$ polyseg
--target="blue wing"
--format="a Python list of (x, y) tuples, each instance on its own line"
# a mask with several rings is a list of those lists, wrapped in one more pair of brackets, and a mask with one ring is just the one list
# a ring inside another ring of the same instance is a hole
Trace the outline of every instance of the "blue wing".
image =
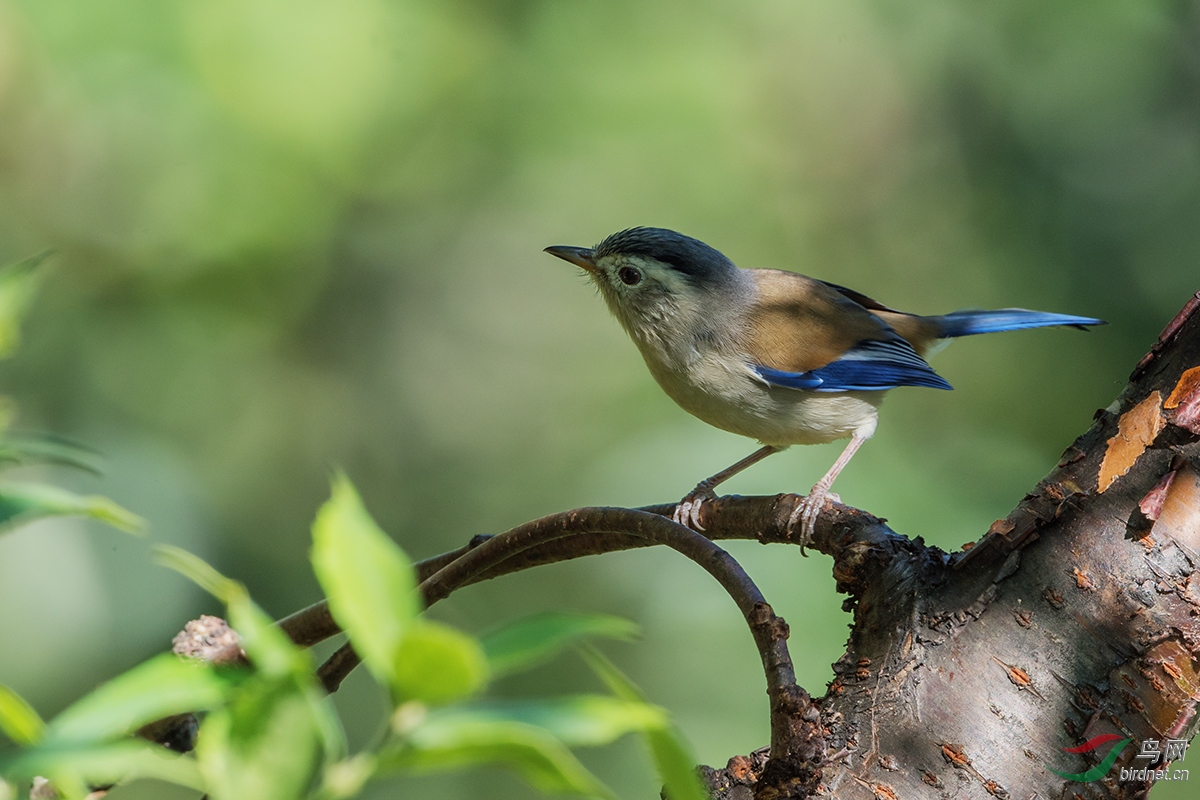
[(783, 371), (760, 365), (754, 365), (753, 369), (762, 380), (775, 386), (821, 392), (831, 392), (885, 390), (902, 386), (920, 386), (949, 390), (953, 387), (934, 371), (904, 339), (898, 338), (881, 341), (873, 340), (862, 342), (849, 350), (843, 357), (817, 369), (801, 373)]

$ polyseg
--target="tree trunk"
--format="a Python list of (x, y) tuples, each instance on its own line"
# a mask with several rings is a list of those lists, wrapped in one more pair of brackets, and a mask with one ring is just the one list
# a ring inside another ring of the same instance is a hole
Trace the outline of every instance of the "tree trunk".
[[(847, 652), (834, 666), (836, 677), (818, 704), (827, 748), (815, 794), (845, 799), (967, 797), (1144, 797), (1154, 781), (1130, 778), (1129, 770), (1178, 768), (1184, 743), (1195, 733), (1200, 688), (1200, 388), (1200, 292), (1165, 330), (1152, 351), (1137, 366), (1124, 392), (1066, 452), (1058, 466), (975, 546), (951, 555), (892, 533), (867, 515), (841, 512), (823, 516), (815, 544), (835, 557), (834, 573), (855, 614)], [(706, 770), (716, 798), (804, 796), (777, 779), (765, 752), (734, 758), (724, 770)], [(1112, 740), (1083, 753), (1064, 752), (1105, 734)], [(1099, 763), (1126, 738), (1130, 738), (1110, 769)], [(1176, 762), (1138, 756), (1155, 744)], [(1067, 781), (1053, 770), (1080, 778)]]

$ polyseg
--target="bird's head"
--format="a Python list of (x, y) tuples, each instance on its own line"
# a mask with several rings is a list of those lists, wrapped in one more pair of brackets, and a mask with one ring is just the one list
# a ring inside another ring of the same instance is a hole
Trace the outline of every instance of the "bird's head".
[(740, 272), (722, 253), (700, 241), (667, 229), (636, 227), (610, 235), (593, 248), (554, 246), (545, 248), (546, 252), (583, 268), (597, 285), (612, 311), (635, 338), (663, 338), (668, 332), (663, 328), (694, 320), (698, 322), (715, 313), (738, 291), (742, 282)]

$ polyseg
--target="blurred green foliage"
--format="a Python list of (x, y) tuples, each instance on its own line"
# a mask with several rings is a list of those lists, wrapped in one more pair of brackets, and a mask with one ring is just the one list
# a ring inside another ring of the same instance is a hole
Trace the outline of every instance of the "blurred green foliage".
[[(141, 527), (141, 520), (105, 497), (98, 495), (84, 496), (39, 482), (17, 482), (0, 480), (0, 534), (28, 522), (49, 517), (77, 515), (96, 519), (130, 532), (135, 532)], [(8, 429), (16, 409), (11, 398), (0, 395), (0, 471), (25, 466), (52, 464), (97, 472), (94, 454), (57, 437), (45, 435), (25, 436), (12, 434)], [(39, 266), (48, 254), (44, 253), (0, 268), (0, 359), (9, 358), (15, 351), (20, 339), (20, 326), (42, 276)]]
[[(879, 432), (837, 484), (842, 498), (949, 549), (976, 538), (1009, 509), (1122, 386), (1129, 369), (1196, 286), (1200, 203), (1200, 8), (1192, 0), (1113, 0), (1084, 4), (846, 1), (839, 2), (356, 0), (0, 0), (0, 264), (52, 246), (60, 255), (33, 303), (18, 356), (4, 364), (1, 389), (19, 402), (15, 431), (53, 431), (93, 445), (108, 457), (107, 478), (66, 477), (75, 491), (106, 494), (148, 520), (153, 539), (184, 545), (243, 582), (275, 617), (318, 599), (307, 561), (308, 527), (334, 463), (347, 469), (385, 530), (419, 558), (565, 507), (671, 501), (754, 446), (689, 418), (658, 391), (615, 321), (568, 267), (539, 252), (547, 244), (587, 244), (630, 224), (666, 225), (706, 240), (743, 265), (789, 268), (859, 289), (895, 307), (932, 314), (963, 307), (1018, 306), (1106, 317), (1113, 324), (1096, 332), (1028, 331), (958, 342), (934, 362), (957, 391), (897, 390), (885, 404)], [(753, 648), (732, 605), (692, 564), (649, 550), (548, 568), (463, 591), (436, 613), (470, 632), (547, 608), (607, 612), (638, 619), (647, 635), (617, 658), (654, 701), (666, 705), (710, 764), (766, 743), (766, 702)], [(152, 566), (145, 543), (54, 519), (0, 537), (0, 607), (1, 675), (44, 714), (164, 647), (183, 621), (214, 607), (182, 581)], [(819, 693), (846, 633), (826, 561), (747, 545), (732, 548), (793, 628), (801, 682)], [(789, 450), (730, 482), (729, 492), (806, 490), (833, 460), (837, 446)], [(336, 702), (354, 710), (351, 743), (368, 739), (387, 702), (366, 675), (351, 676)], [(624, 797), (647, 785), (649, 765), (619, 748), (584, 762)], [(494, 775), (405, 785), (445, 797), (524, 797), (522, 784)], [(502, 680), (509, 691), (580, 690), (576, 678), (552, 667)]]
[[(586, 658), (613, 694), (479, 704), (473, 701), (491, 673), (482, 643), (453, 627), (424, 619), (413, 566), (406, 554), (377, 527), (348, 480), (339, 476), (313, 527), (313, 563), (335, 619), (394, 702), (388, 723), (369, 747), (349, 756), (344, 731), (308, 654), (290, 640), (250, 598), (246, 588), (182, 548), (160, 547), (160, 559), (221, 601), (248, 664), (219, 666), (165, 652), (119, 675), (76, 702), (46, 725), (22, 697), (0, 684), (0, 730), (20, 749), (0, 751), (0, 797), (48, 779), (64, 800), (84, 800), (90, 787), (133, 786), (150, 778), (198, 791), (212, 800), (338, 800), (357, 796), (369, 778), (390, 773), (438, 772), (484, 765), (504, 766), (547, 793), (615, 800), (615, 795), (577, 760), (568, 747), (606, 745), (630, 732), (642, 733), (654, 755), (665, 794), (673, 800), (703, 800), (705, 795), (694, 768), (695, 760), (659, 708), (649, 704), (605, 658), (594, 652)], [(559, 655), (572, 641), (604, 631), (610, 618), (542, 616), (494, 635), (503, 643), (501, 669)], [(134, 734), (164, 718), (202, 713), (192, 756), (173, 753)]]

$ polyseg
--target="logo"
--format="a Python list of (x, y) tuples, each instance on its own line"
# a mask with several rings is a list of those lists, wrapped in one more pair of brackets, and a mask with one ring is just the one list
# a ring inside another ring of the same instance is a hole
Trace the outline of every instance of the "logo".
[[(1137, 781), (1188, 780), (1188, 769), (1171, 770), (1166, 767), (1171, 762), (1183, 760), (1189, 743), (1187, 739), (1168, 739), (1162, 742), (1156, 739), (1147, 739), (1141, 742), (1140, 751), (1134, 758), (1148, 760), (1149, 765), (1138, 769), (1122, 767), (1120, 771), (1120, 779)], [(1092, 752), (1112, 742), (1117, 742), (1097, 765), (1081, 773), (1067, 773), (1048, 767), (1050, 771), (1069, 781), (1085, 783), (1102, 779), (1112, 768), (1123, 750), (1133, 741), (1132, 737), (1123, 737), (1110, 733), (1097, 736), (1077, 746), (1062, 749), (1064, 753), (1079, 754)], [(1150, 768), (1159, 762), (1163, 767), (1156, 769)], [(1160, 749), (1160, 744), (1166, 745)]]
[(1121, 739), (1120, 743), (1113, 747), (1100, 763), (1083, 773), (1068, 773), (1049, 768), (1054, 773), (1067, 780), (1077, 782), (1090, 782), (1102, 778), (1112, 767), (1122, 751), (1133, 739), (1129, 738), (1122, 739), (1118, 734), (1103, 734), (1089, 740), (1083, 744), (1076, 747), (1063, 748), (1063, 752), (1074, 754), (1080, 754), (1093, 751), (1112, 741)]

